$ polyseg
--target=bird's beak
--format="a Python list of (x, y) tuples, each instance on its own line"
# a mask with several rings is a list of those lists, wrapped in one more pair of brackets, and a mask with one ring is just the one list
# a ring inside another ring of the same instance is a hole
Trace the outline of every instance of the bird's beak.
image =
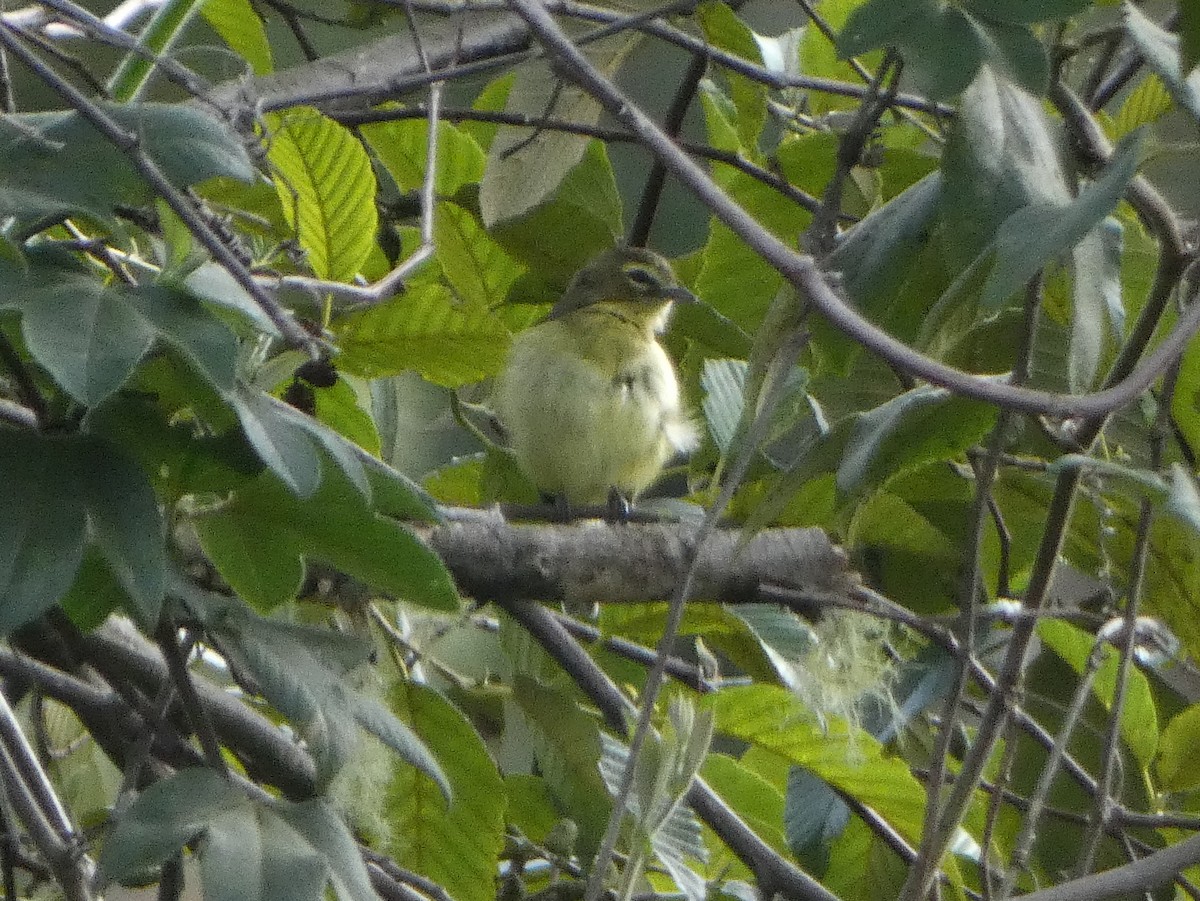
[(677, 303), (697, 303), (698, 299), (693, 293), (683, 286), (675, 286), (666, 289), (663, 293), (666, 298)]

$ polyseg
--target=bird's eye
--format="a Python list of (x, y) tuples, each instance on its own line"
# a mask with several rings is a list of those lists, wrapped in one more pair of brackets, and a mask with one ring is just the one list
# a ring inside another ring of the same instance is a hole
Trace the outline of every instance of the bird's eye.
[(661, 289), (661, 282), (655, 273), (644, 267), (635, 265), (631, 265), (624, 268), (624, 274), (631, 284), (640, 291), (646, 292)]

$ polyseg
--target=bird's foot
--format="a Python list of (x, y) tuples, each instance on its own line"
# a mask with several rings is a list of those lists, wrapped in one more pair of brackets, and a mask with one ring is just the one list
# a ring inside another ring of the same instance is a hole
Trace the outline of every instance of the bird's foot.
[(609, 492), (606, 507), (606, 519), (613, 523), (626, 523), (630, 521), (632, 508), (629, 500), (618, 488), (612, 487)]

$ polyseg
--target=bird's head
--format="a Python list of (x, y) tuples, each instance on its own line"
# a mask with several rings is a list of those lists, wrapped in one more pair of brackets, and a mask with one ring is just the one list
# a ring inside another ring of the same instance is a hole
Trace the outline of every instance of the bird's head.
[(561, 318), (589, 308), (602, 309), (640, 326), (659, 332), (665, 325), (672, 302), (693, 302), (696, 298), (679, 283), (669, 263), (657, 254), (644, 248), (616, 247), (603, 253), (578, 272), (550, 313), (549, 319)]

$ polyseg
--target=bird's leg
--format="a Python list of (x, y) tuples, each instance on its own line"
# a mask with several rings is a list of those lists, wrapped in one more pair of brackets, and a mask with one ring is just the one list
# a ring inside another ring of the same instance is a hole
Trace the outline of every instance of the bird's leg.
[(615, 523), (625, 523), (630, 521), (631, 507), (629, 500), (616, 486), (610, 488), (607, 500), (606, 520)]

